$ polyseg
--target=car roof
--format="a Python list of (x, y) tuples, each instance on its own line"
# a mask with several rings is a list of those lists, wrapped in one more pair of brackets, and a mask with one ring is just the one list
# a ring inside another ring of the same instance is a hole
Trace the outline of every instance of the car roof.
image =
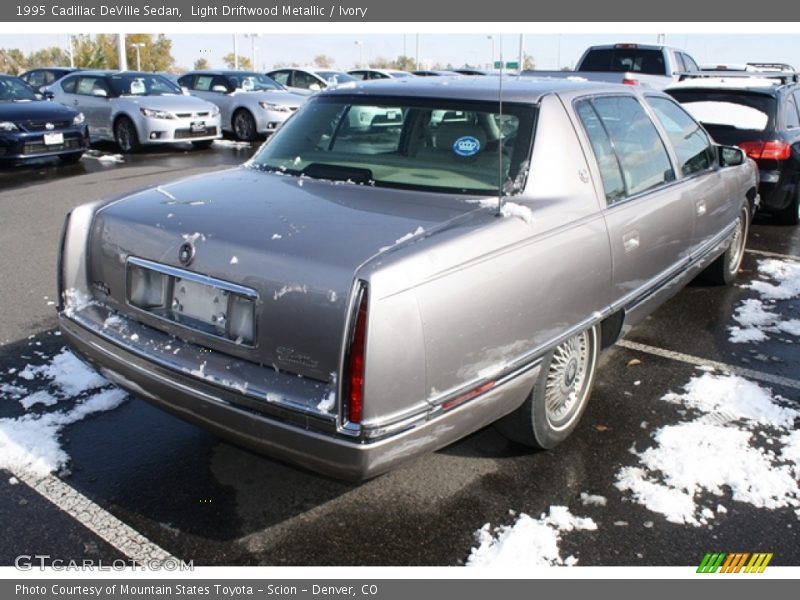
[(515, 77), (501, 77), (490, 75), (484, 77), (456, 76), (401, 78), (366, 81), (348, 82), (322, 92), (324, 96), (361, 94), (427, 98), (452, 98), (482, 101), (497, 101), (501, 82), (504, 102), (537, 103), (543, 96), (553, 93), (561, 93), (582, 91), (603, 92), (603, 91), (637, 93), (633, 86), (557, 78)]

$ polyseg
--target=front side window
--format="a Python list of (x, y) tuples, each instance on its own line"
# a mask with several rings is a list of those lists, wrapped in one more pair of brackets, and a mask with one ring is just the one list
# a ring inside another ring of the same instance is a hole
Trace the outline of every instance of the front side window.
[[(638, 100), (630, 96), (600, 96), (584, 101), (590, 103), (600, 120), (620, 165), (626, 196), (632, 196), (657, 187), (675, 179), (675, 174), (667, 151), (654, 124)], [(615, 183), (610, 181), (608, 185), (604, 182), (607, 194), (615, 188)], [(584, 128), (588, 131), (594, 126), (590, 123), (584, 122)], [(583, 122), (585, 117), (578, 112)], [(602, 158), (598, 157), (599, 165)], [(607, 173), (612, 172), (606, 167)]]
[(677, 155), (683, 175), (686, 176), (712, 168), (714, 164), (715, 154), (712, 144), (708, 137), (697, 122), (688, 115), (685, 111), (672, 101), (664, 98), (649, 96), (648, 100), (660, 122), (668, 135)]
[[(517, 193), (522, 186), (529, 158), (535, 111), (533, 106), (505, 103), (501, 114), (497, 103), (397, 98), (370, 99), (362, 97), (328, 96), (313, 99), (281, 128), (250, 162), (251, 166), (292, 175), (369, 184), (379, 186), (485, 195), (497, 193), (501, 187), (509, 193)], [(459, 115), (459, 120), (445, 120), (443, 115)]]

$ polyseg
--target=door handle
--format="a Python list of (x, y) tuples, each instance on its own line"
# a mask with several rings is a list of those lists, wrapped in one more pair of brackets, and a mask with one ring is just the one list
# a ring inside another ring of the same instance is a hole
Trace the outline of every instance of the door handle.
[(634, 230), (625, 234), (623, 237), (623, 246), (626, 252), (630, 252), (637, 249), (640, 244), (639, 236), (639, 232)]
[(706, 214), (707, 210), (706, 204), (704, 200), (700, 200), (696, 202), (696, 212), (697, 216), (702, 216)]

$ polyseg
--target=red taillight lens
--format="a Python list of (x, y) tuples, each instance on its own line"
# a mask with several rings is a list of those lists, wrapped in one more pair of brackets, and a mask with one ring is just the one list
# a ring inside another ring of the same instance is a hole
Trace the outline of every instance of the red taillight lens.
[(775, 141), (749, 141), (738, 144), (741, 149), (751, 158), (755, 160), (786, 160), (790, 158), (791, 154), (791, 145), (781, 141), (773, 140)]
[(623, 78), (622, 83), (622, 84), (627, 85), (640, 85), (640, 82), (636, 79), (627, 78)]
[(348, 392), (347, 396), (348, 404), (347, 421), (357, 424), (361, 422), (363, 409), (363, 389), (364, 383), (365, 349), (368, 303), (368, 294), (365, 287), (361, 295), (354, 331), (350, 346), (348, 358)]

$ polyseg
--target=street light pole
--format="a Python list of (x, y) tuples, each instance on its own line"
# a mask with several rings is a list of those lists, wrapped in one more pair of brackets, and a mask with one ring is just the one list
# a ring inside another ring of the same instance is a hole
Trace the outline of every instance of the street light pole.
[(137, 71), (141, 71), (140, 48), (144, 47), (146, 45), (143, 43), (132, 43), (131, 45), (136, 51), (137, 67)]
[(237, 36), (234, 32), (233, 37), (233, 43), (234, 65), (234, 70), (238, 70), (239, 68), (238, 55)]
[(363, 41), (357, 40), (356, 39), (355, 44), (355, 45), (359, 47), (359, 62), (358, 67), (364, 67), (363, 60)]

